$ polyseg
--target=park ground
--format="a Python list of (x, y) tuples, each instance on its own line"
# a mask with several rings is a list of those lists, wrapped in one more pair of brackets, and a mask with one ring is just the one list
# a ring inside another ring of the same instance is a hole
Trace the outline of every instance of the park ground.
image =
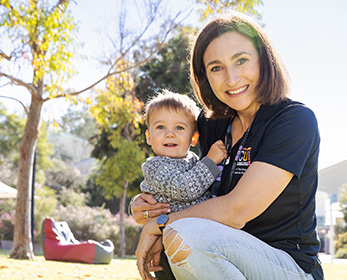
[[(33, 280), (37, 279), (58, 280), (73, 280), (80, 279), (89, 280), (93, 279), (98, 280), (106, 279), (119, 280), (140, 280), (140, 279), (136, 266), (136, 260), (134, 256), (130, 256), (126, 258), (122, 259), (114, 257), (109, 265), (92, 265), (86, 264), (51, 261), (46, 261), (40, 252), (35, 252), (36, 256), (36, 261), (17, 260), (11, 259), (9, 257), (9, 251), (5, 250), (0, 250), (0, 279), (13, 280)], [(322, 260), (324, 268), (326, 280), (347, 280), (347, 260), (334, 260), (332, 264), (329, 256), (322, 256)]]

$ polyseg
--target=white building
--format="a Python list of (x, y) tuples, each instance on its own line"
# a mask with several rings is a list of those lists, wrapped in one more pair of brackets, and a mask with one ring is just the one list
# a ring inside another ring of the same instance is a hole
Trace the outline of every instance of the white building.
[(318, 190), (316, 200), (316, 211), (318, 222), (318, 229), (322, 244), (322, 251), (329, 253), (333, 256), (334, 254), (333, 238), (330, 238), (331, 235), (334, 236), (334, 225), (344, 223), (343, 214), (341, 211), (338, 201), (341, 191), (342, 186), (347, 183), (347, 160), (319, 171), (318, 174)]

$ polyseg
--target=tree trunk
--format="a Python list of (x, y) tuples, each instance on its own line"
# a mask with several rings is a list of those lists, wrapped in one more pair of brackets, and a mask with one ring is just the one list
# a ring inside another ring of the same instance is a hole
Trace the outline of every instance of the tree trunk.
[(21, 142), (20, 151), (17, 191), (16, 211), (14, 231), (14, 241), (12, 250), (10, 254), (10, 258), (21, 259), (26, 259), (33, 260), (35, 257), (33, 251), (31, 229), (31, 214), (32, 192), (32, 177), (34, 154), (37, 142), (43, 100), (33, 93), (32, 95), (31, 104), (25, 128), (24, 135)]
[(120, 225), (119, 240), (119, 247), (118, 256), (122, 258), (124, 258), (126, 254), (126, 250), (125, 231), (125, 227), (124, 216), (125, 210), (126, 196), (128, 185), (128, 181), (125, 181), (122, 188), (123, 188), (123, 191), (121, 195), (120, 202), (120, 209), (119, 207), (120, 216), (119, 227)]

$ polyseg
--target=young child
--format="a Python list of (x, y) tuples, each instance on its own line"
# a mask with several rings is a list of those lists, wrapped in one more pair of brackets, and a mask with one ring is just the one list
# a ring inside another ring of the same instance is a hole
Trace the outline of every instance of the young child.
[(201, 202), (211, 197), (210, 186), (221, 173), (217, 165), (228, 156), (222, 141), (218, 141), (213, 144), (206, 157), (199, 161), (198, 156), (189, 150), (191, 146), (196, 146), (198, 139), (197, 124), (196, 120), (199, 113), (196, 103), (187, 96), (167, 91), (163, 91), (147, 103), (145, 115), (147, 127), (146, 135), (147, 143), (152, 146), (153, 150), (157, 156), (148, 158), (142, 166), (144, 181), (140, 184), (141, 191), (153, 194), (157, 201), (161, 203), (170, 203), (170, 207), (173, 212), (181, 210)]

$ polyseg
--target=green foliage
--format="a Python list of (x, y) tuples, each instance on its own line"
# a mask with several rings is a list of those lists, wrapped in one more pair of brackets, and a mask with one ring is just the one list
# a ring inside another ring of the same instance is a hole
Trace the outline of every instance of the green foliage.
[(52, 215), (55, 221), (66, 221), (68, 224), (76, 239), (80, 241), (86, 241), (90, 239), (97, 241), (101, 241), (106, 239), (115, 240), (117, 234), (119, 230), (114, 217), (109, 210), (99, 207), (92, 208), (85, 206), (75, 206), (69, 205), (65, 207), (61, 205), (62, 206), (57, 207)]
[(81, 190), (84, 186), (86, 182), (86, 178), (83, 177), (77, 168), (60, 160), (56, 159), (52, 159), (53, 166), (46, 170), (45, 175), (46, 173), (46, 180), (45, 185), (59, 192), (61, 191), (63, 187), (70, 188), (74, 189), (76, 191)]
[(339, 258), (347, 258), (347, 231), (346, 233), (347, 227), (347, 184), (343, 184), (340, 189), (339, 192), (339, 202), (341, 209), (342, 212), (344, 216), (345, 225), (343, 226), (342, 224), (339, 228), (339, 231), (337, 231), (338, 237), (337, 235), (337, 240), (335, 245), (337, 249), (336, 253), (336, 257)]
[(105, 203), (106, 198), (105, 197), (105, 192), (104, 188), (96, 184), (96, 180), (98, 172), (93, 171), (88, 177), (89, 177), (87, 182), (85, 186), (82, 191), (89, 194), (86, 198), (86, 205), (90, 207), (101, 206)]
[(36, 151), (36, 169), (41, 170), (45, 170), (48, 168), (53, 166), (53, 164), (50, 159), (50, 158), (53, 154), (53, 146), (50, 142), (49, 144), (48, 135), (48, 125), (46, 122), (42, 122), (38, 138), (38, 141)]
[(60, 204), (64, 206), (72, 205), (73, 206), (85, 206), (86, 198), (87, 195), (84, 193), (80, 193), (75, 191), (71, 188), (62, 187), (57, 197), (59, 201)]
[(45, 218), (51, 216), (53, 212), (56, 208), (58, 204), (57, 196), (56, 198), (55, 191), (47, 187), (36, 184), (35, 189), (34, 215), (34, 241), (36, 244), (40, 244), (40, 238), (42, 223)]
[(343, 248), (339, 248), (336, 253), (335, 256), (336, 258), (347, 259), (347, 248), (345, 247)]
[(16, 200), (14, 199), (0, 199), (0, 215), (4, 213), (10, 212), (10, 211), (15, 209), (16, 205)]
[(94, 100), (90, 102), (90, 110), (99, 125), (99, 137), (93, 139), (95, 148), (92, 154), (98, 158), (100, 166), (95, 183), (105, 188), (106, 198), (118, 197), (126, 190), (122, 189), (125, 182), (133, 182), (142, 175), (140, 164), (145, 160), (145, 154), (141, 147), (141, 143), (143, 143), (143, 135), (141, 135), (140, 123), (142, 122), (141, 108), (143, 104), (135, 96), (133, 91), (134, 83), (130, 73), (125, 72), (115, 76), (111, 79), (107, 80), (107, 89), (99, 92)]
[(4, 213), (0, 215), (0, 239), (5, 240), (13, 240), (14, 226), (15, 214), (15, 210), (11, 210), (10, 212)]
[(335, 245), (335, 247), (337, 248), (336, 255), (335, 253), (336, 258), (346, 258), (347, 260), (347, 232), (346, 232), (339, 234)]
[[(18, 165), (19, 153), (18, 153), (22, 136), (24, 132), (25, 123), (25, 119), (13, 114), (9, 114), (3, 105), (0, 102), (0, 163), (1, 169), (0, 174), (0, 178), (5, 178), (9, 177), (5, 173), (11, 174), (12, 178), (11, 184), (15, 183), (14, 179), (16, 178), (15, 174)], [(36, 163), (35, 167), (36, 173), (35, 180), (40, 183), (44, 183), (45, 179), (44, 171), (52, 165), (50, 158), (53, 152), (52, 146), (48, 140), (47, 123), (43, 122), (41, 126), (36, 151)]]
[[(142, 230), (142, 226), (139, 226), (131, 216), (129, 216), (125, 215), (124, 224), (125, 222), (125, 233), (126, 253), (128, 255), (134, 255), (136, 250), (137, 246), (140, 236)], [(119, 224), (120, 216), (118, 212), (115, 217), (116, 223)], [(115, 254), (118, 254), (118, 246), (116, 246), (115, 250)]]
[(87, 140), (91, 137), (97, 134), (98, 130), (97, 129), (96, 121), (95, 120), (85, 106), (80, 110), (73, 110), (69, 108), (67, 112), (61, 119), (60, 127), (63, 132), (66, 132), (71, 134), (76, 135), (81, 138)]
[(25, 119), (21, 118), (16, 115), (7, 113), (7, 111), (4, 106), (0, 102), (0, 153), (3, 158), (9, 159), (13, 161), (18, 161), (18, 155), (14, 151), (20, 150), (19, 149), (21, 139), (20, 136), (23, 135), (25, 124)]
[(141, 100), (145, 102), (148, 98), (152, 96), (161, 89), (165, 88), (175, 92), (188, 94), (187, 93), (192, 92), (189, 79), (189, 74), (188, 51), (190, 42), (190, 38), (197, 30), (190, 27), (181, 27), (173, 33), (173, 37), (168, 42), (164, 44), (155, 56), (146, 63), (140, 67), (140, 74), (139, 81), (136, 88), (137, 97)]
[[(75, 238), (80, 241), (94, 240), (99, 242), (109, 238), (115, 246), (115, 253), (117, 253), (119, 229), (119, 213), (116, 215), (112, 215), (110, 211), (101, 207), (73, 206), (69, 205), (65, 207), (61, 206), (57, 207), (52, 216), (55, 221), (66, 221), (68, 224)], [(126, 253), (130, 255), (134, 255), (142, 227), (136, 224), (132, 217), (126, 216), (125, 221), (126, 243)]]
[(341, 209), (342, 212), (344, 216), (344, 220), (346, 224), (347, 222), (347, 184), (343, 184), (339, 192), (339, 202)]
[(144, 161), (145, 155), (143, 151), (139, 150), (138, 146), (136, 142), (129, 142), (123, 139), (119, 141), (119, 147), (118, 151), (104, 162), (102, 170), (99, 175), (96, 181), (97, 184), (102, 185), (106, 189), (107, 195), (106, 197), (109, 198), (114, 195), (119, 197), (123, 190), (121, 187), (125, 181), (132, 182), (142, 175), (142, 172), (140, 167), (140, 163)]
[(263, 0), (236, 0), (232, 1), (228, 0), (198, 0), (196, 1), (206, 6), (206, 8), (200, 10), (201, 16), (201, 20), (207, 19), (208, 18), (216, 13), (220, 13), (226, 10), (227, 9), (232, 9), (240, 12), (247, 13), (256, 17), (261, 18), (261, 15), (255, 10), (255, 6), (263, 4)]

